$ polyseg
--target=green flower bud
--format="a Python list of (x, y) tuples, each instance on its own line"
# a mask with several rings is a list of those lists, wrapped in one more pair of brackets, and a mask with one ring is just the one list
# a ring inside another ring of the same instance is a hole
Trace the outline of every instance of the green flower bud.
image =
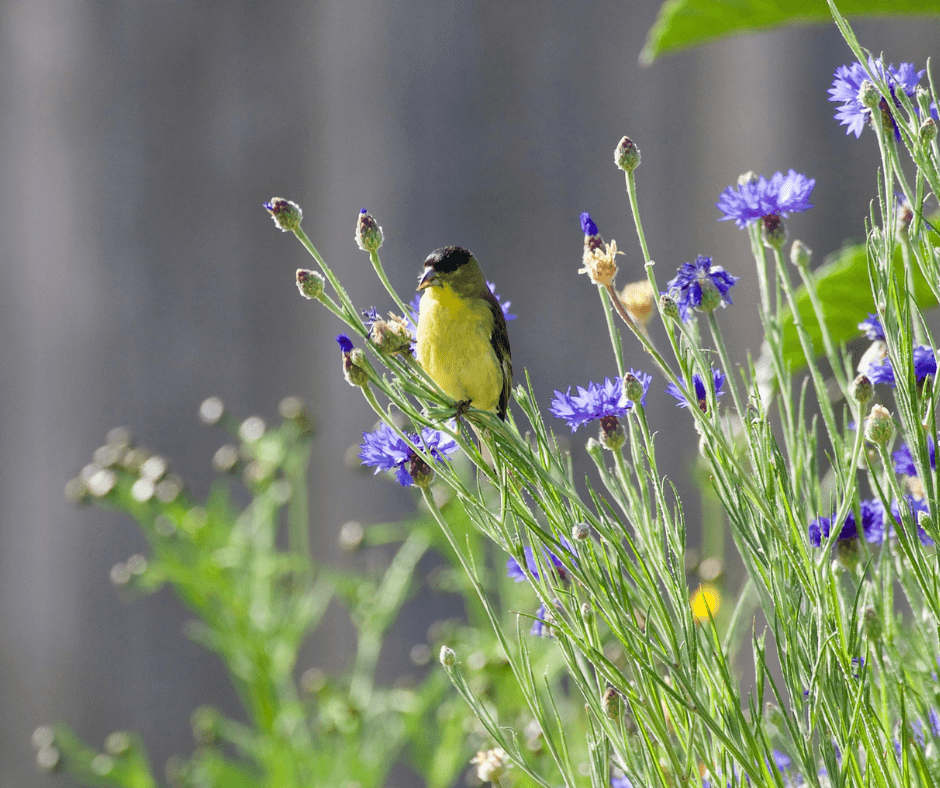
[(623, 710), (622, 696), (613, 687), (608, 687), (603, 694), (601, 701), (602, 710), (607, 717), (611, 719), (616, 720), (621, 717)]
[(446, 645), (442, 645), (439, 656), (440, 661), (444, 667), (453, 667), (456, 663), (456, 655), (454, 651)]
[(675, 300), (669, 295), (664, 294), (660, 296), (659, 305), (660, 311), (664, 317), (670, 318), (677, 321), (680, 317), (680, 310)]
[(276, 197), (264, 204), (265, 209), (270, 213), (273, 220), (278, 228), (285, 232), (299, 230), (302, 219), (302, 211), (296, 203), (285, 199)]
[(710, 313), (720, 306), (723, 301), (721, 293), (711, 278), (706, 277), (699, 280), (699, 284), (701, 292), (701, 300), (699, 304), (696, 308), (701, 312)]
[(382, 352), (392, 355), (409, 352), (414, 338), (402, 318), (391, 314), (389, 320), (378, 319), (373, 322), (370, 332), (370, 336)]
[(373, 252), (378, 250), (382, 245), (384, 238), (382, 229), (364, 207), (360, 212), (357, 223), (355, 238), (356, 242), (360, 249), (367, 252)]
[(296, 283), (301, 295), (308, 299), (319, 299), (323, 294), (324, 290), (325, 278), (319, 273), (314, 271), (303, 269), (298, 269), (296, 273)]
[(626, 172), (631, 172), (639, 166), (641, 159), (640, 151), (634, 143), (628, 137), (624, 136), (615, 149), (615, 161), (618, 167)]
[(872, 408), (866, 421), (865, 430), (865, 436), (868, 441), (879, 446), (885, 446), (894, 438), (895, 426), (893, 420), (889, 412), (883, 406), (876, 404)]
[(866, 107), (871, 110), (878, 109), (881, 98), (880, 94), (874, 84), (868, 80), (864, 80), (860, 87), (858, 95), (858, 100)]
[(593, 607), (590, 603), (586, 602), (581, 605), (580, 610), (581, 617), (584, 622), (589, 624), (593, 622), (595, 617), (595, 612)]
[(623, 390), (626, 397), (635, 404), (639, 404), (643, 397), (643, 385), (635, 375), (631, 373), (627, 373), (623, 379)]
[(361, 348), (354, 348), (350, 353), (344, 354), (344, 374), (348, 383), (352, 386), (364, 387), (368, 384), (369, 376), (365, 368), (366, 361), (364, 353)]
[(836, 544), (836, 553), (837, 559), (841, 565), (850, 570), (854, 570), (858, 565), (860, 554), (860, 544), (857, 537), (852, 539), (839, 539)]
[(922, 123), (919, 130), (921, 140), (926, 144), (933, 142), (938, 137), (938, 130), (936, 121), (931, 117), (927, 117)]
[(865, 374), (859, 374), (850, 386), (850, 395), (858, 402), (863, 405), (872, 399), (874, 392), (874, 387), (872, 382)]
[(807, 247), (801, 240), (796, 239), (791, 246), (790, 259), (792, 264), (799, 268), (806, 268), (811, 260), (812, 254), (812, 250)]

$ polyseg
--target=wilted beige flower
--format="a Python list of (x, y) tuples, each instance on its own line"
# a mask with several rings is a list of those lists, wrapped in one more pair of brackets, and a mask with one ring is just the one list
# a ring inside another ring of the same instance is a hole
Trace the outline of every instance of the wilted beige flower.
[(612, 240), (609, 244), (600, 243), (596, 245), (585, 243), (582, 261), (584, 267), (577, 273), (587, 273), (593, 283), (606, 287), (611, 287), (616, 276), (617, 268), (615, 257), (622, 253), (617, 250), (616, 241)]

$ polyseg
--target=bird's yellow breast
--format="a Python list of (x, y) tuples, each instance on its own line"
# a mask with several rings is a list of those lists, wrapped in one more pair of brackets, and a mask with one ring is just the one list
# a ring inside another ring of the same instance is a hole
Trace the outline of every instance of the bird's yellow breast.
[(468, 299), (460, 296), (447, 284), (425, 288), (421, 299), (417, 336), (416, 355), (423, 368), (448, 396), (457, 401), (469, 401), (473, 407), (495, 412), (503, 386), (502, 367), (490, 341), (493, 331), (493, 315), (487, 303), (481, 299)]

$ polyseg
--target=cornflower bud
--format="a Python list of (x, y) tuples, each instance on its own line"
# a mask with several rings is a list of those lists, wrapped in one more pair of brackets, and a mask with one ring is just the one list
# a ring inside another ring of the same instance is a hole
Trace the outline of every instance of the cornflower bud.
[(410, 459), (410, 473), (414, 483), (418, 487), (422, 489), (428, 489), (435, 476), (433, 469), (417, 454), (413, 454)]
[(663, 315), (663, 316), (677, 321), (680, 317), (680, 311), (677, 303), (672, 297), (666, 294), (661, 294), (659, 302), (660, 311)]
[(355, 236), (356, 242), (360, 249), (367, 252), (373, 252), (378, 250), (382, 245), (384, 238), (382, 229), (368, 211), (362, 207), (358, 218)]
[(938, 130), (936, 121), (931, 117), (927, 117), (922, 123), (919, 130), (921, 140), (926, 144), (933, 142), (938, 137)]
[(858, 94), (858, 99), (860, 103), (869, 109), (874, 110), (878, 108), (881, 100), (880, 94), (877, 88), (871, 81), (866, 79), (861, 82)]
[(623, 382), (623, 390), (626, 397), (633, 403), (641, 403), (645, 392), (643, 384), (633, 372), (629, 372), (624, 375)]
[(876, 404), (872, 408), (865, 424), (865, 436), (868, 441), (879, 446), (884, 447), (890, 442), (894, 435), (895, 429), (894, 423), (890, 414), (883, 406)]
[(624, 429), (617, 416), (605, 415), (599, 419), (600, 425), (599, 440), (602, 446), (611, 451), (617, 451), (624, 445), (626, 438)]
[(864, 625), (866, 636), (873, 641), (879, 641), (883, 633), (883, 628), (881, 620), (873, 607), (867, 607), (864, 612)]
[(624, 136), (618, 144), (615, 150), (615, 161), (618, 167), (626, 172), (631, 172), (639, 166), (641, 159), (640, 151), (633, 141)]
[(812, 254), (812, 250), (807, 247), (801, 240), (796, 239), (791, 246), (790, 259), (792, 264), (799, 268), (806, 268), (811, 260)]
[(439, 656), (441, 664), (445, 667), (453, 667), (456, 663), (456, 655), (454, 651), (446, 645), (442, 645)]
[(615, 720), (619, 719), (622, 714), (622, 697), (619, 692), (612, 687), (608, 687), (602, 695), (601, 704), (604, 714), (609, 718)]
[(864, 374), (859, 374), (850, 386), (850, 395), (863, 406), (872, 399), (874, 392), (873, 382)]
[(264, 204), (265, 209), (269, 212), (276, 226), (284, 232), (299, 230), (302, 219), (302, 211), (296, 203), (282, 198), (277, 197)]
[(319, 273), (314, 271), (303, 269), (298, 269), (296, 273), (296, 283), (301, 295), (308, 299), (319, 299), (322, 295), (324, 291), (325, 278)]
[(410, 351), (411, 344), (414, 339), (405, 322), (401, 317), (390, 314), (389, 320), (377, 319), (373, 321), (370, 336), (382, 352), (393, 355)]

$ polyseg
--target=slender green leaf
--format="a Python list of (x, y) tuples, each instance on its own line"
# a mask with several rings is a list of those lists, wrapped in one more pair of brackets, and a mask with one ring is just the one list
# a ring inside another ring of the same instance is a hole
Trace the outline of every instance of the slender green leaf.
[[(710, 41), (747, 32), (764, 31), (791, 24), (826, 23), (832, 20), (825, 0), (666, 0), (661, 7), (655, 23), (649, 32), (640, 59), (641, 64), (648, 65), (661, 55), (700, 45)], [(840, 0), (837, 7), (846, 16), (928, 15), (940, 15), (940, 8), (936, 0)]]

